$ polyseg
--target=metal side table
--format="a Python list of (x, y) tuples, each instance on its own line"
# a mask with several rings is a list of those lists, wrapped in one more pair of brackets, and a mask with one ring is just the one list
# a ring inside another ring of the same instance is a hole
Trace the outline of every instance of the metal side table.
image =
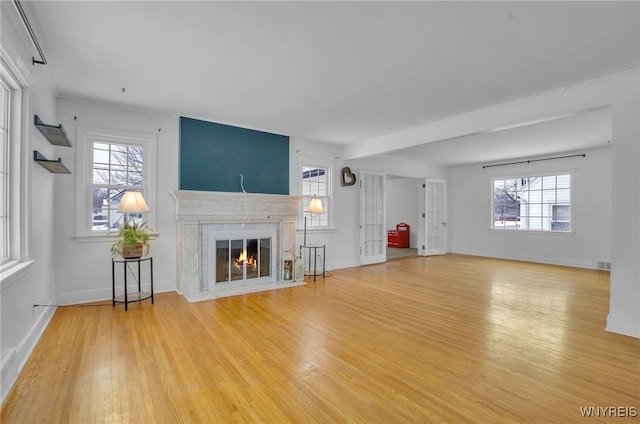
[[(153, 261), (152, 257), (141, 257), (143, 258), (129, 259), (120, 259), (112, 258), (112, 300), (114, 308), (117, 303), (124, 303), (125, 307), (125, 311), (128, 310), (128, 304), (132, 302), (139, 302), (150, 298), (152, 304), (154, 303), (153, 280)], [(131, 264), (137, 264), (137, 281), (138, 291), (136, 292), (128, 293), (127, 289), (128, 277), (128, 271), (133, 272), (130, 267)], [(122, 264), (124, 272), (124, 294), (116, 297), (116, 264)], [(141, 288), (141, 264), (147, 262), (149, 266), (150, 292), (143, 292)]]
[[(316, 277), (321, 275), (325, 279), (325, 245), (311, 246), (306, 246), (302, 245), (300, 248), (300, 255), (305, 265), (305, 276), (313, 276), (313, 281), (316, 282)], [(321, 250), (322, 258), (322, 264), (321, 273), (318, 272), (318, 250)]]

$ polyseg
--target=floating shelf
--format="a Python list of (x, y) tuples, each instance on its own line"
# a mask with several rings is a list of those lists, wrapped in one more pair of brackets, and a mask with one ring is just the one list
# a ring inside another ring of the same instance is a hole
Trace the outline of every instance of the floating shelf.
[(64, 129), (61, 124), (57, 126), (49, 125), (42, 122), (38, 115), (34, 115), (34, 124), (49, 142), (53, 145), (68, 147), (71, 147), (71, 144)]
[(60, 158), (57, 160), (50, 160), (46, 159), (43, 155), (36, 150), (34, 150), (34, 160), (46, 169), (52, 173), (61, 174), (72, 174), (62, 163)]

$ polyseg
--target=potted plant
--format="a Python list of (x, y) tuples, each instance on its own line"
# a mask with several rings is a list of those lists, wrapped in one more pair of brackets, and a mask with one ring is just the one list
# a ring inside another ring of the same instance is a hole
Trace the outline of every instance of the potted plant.
[(128, 221), (125, 220), (124, 225), (119, 229), (118, 234), (120, 238), (117, 242), (112, 245), (111, 250), (112, 253), (121, 255), (124, 259), (132, 259), (139, 258), (144, 255), (148, 254), (150, 247), (149, 241), (150, 237), (150, 229), (147, 227), (145, 221), (139, 224), (132, 220)]

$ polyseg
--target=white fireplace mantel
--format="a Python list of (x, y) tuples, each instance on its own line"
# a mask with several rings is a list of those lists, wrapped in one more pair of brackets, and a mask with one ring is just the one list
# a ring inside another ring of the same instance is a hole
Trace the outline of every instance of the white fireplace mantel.
[[(278, 263), (285, 248), (295, 252), (295, 235), (298, 207), (301, 197), (297, 196), (248, 193), (211, 192), (178, 190), (169, 193), (174, 200), (177, 231), (177, 291), (182, 294), (188, 294), (198, 292), (207, 288), (202, 279), (201, 233), (203, 225), (214, 224), (236, 224), (241, 225), (249, 223), (278, 223), (278, 243), (276, 251)], [(278, 280), (282, 277), (277, 275)]]

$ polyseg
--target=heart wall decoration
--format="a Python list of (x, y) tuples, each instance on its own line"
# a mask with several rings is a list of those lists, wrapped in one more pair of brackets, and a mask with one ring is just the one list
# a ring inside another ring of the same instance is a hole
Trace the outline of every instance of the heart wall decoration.
[(350, 186), (355, 185), (356, 181), (356, 174), (352, 173), (350, 168), (348, 167), (343, 167), (341, 173), (341, 185), (344, 186)]

